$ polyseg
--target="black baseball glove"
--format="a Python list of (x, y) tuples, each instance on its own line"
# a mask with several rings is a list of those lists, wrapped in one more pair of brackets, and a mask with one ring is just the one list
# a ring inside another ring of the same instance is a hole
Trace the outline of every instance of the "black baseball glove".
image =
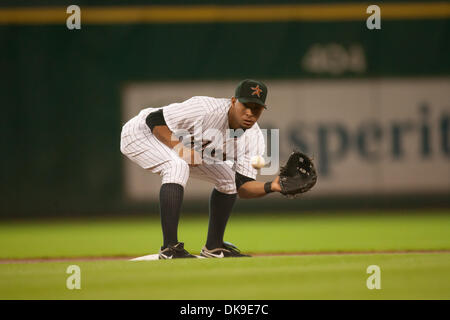
[(307, 192), (317, 183), (317, 175), (315, 167), (311, 159), (304, 154), (298, 151), (294, 151), (290, 156), (285, 166), (280, 168), (280, 178), (279, 182), (281, 187), (281, 194), (293, 199), (297, 195)]

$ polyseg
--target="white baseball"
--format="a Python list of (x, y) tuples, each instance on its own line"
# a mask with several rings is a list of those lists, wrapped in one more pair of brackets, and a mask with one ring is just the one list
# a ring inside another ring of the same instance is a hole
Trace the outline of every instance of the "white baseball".
[(253, 168), (258, 169), (259, 169), (265, 166), (265, 161), (263, 157), (259, 156), (253, 156), (251, 159), (251, 164)]

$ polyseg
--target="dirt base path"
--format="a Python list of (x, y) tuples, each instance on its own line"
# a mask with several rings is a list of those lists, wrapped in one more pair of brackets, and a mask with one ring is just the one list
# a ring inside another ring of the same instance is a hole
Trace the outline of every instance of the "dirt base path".
[[(303, 256), (326, 255), (363, 255), (386, 254), (423, 254), (450, 253), (450, 249), (448, 250), (398, 250), (376, 251), (340, 251), (318, 252), (287, 252), (255, 253), (250, 253), (253, 257), (294, 256)], [(34, 263), (63, 262), (86, 261), (129, 261), (129, 260), (137, 257), (133, 256), (101, 256), (97, 257), (93, 256), (89, 256), (85, 257), (50, 257), (36, 258), (0, 259), (0, 264), (17, 264)]]

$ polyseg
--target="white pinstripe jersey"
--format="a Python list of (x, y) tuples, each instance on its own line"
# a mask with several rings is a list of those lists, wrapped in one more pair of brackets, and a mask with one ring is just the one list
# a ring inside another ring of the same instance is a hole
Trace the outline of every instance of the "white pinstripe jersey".
[[(195, 96), (181, 103), (175, 103), (162, 107), (164, 118), (169, 129), (176, 135), (183, 135), (186, 137), (194, 137), (198, 142), (201, 138), (202, 144), (208, 144), (208, 148), (224, 149), (223, 140), (225, 140), (226, 148), (229, 153), (231, 146), (235, 145), (233, 138), (226, 138), (229, 129), (228, 118), (228, 112), (231, 105), (231, 99), (223, 98), (217, 98), (202, 96)], [(247, 129), (243, 135), (236, 139), (237, 146), (234, 159), (231, 164), (233, 170), (245, 176), (255, 179), (258, 171), (251, 166), (251, 158), (256, 155), (262, 156), (265, 152), (265, 146), (264, 137), (257, 123), (256, 123), (249, 129)], [(145, 122), (145, 118), (149, 113), (160, 109), (149, 108), (142, 110), (139, 120)]]

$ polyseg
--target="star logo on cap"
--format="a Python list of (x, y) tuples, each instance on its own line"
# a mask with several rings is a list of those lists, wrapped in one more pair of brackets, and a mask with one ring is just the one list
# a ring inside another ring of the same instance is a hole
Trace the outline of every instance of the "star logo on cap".
[(260, 97), (260, 94), (263, 90), (259, 88), (259, 85), (255, 86), (257, 87), (251, 87), (251, 89), (255, 91), (252, 92), (252, 95), (258, 95), (256, 96)]

